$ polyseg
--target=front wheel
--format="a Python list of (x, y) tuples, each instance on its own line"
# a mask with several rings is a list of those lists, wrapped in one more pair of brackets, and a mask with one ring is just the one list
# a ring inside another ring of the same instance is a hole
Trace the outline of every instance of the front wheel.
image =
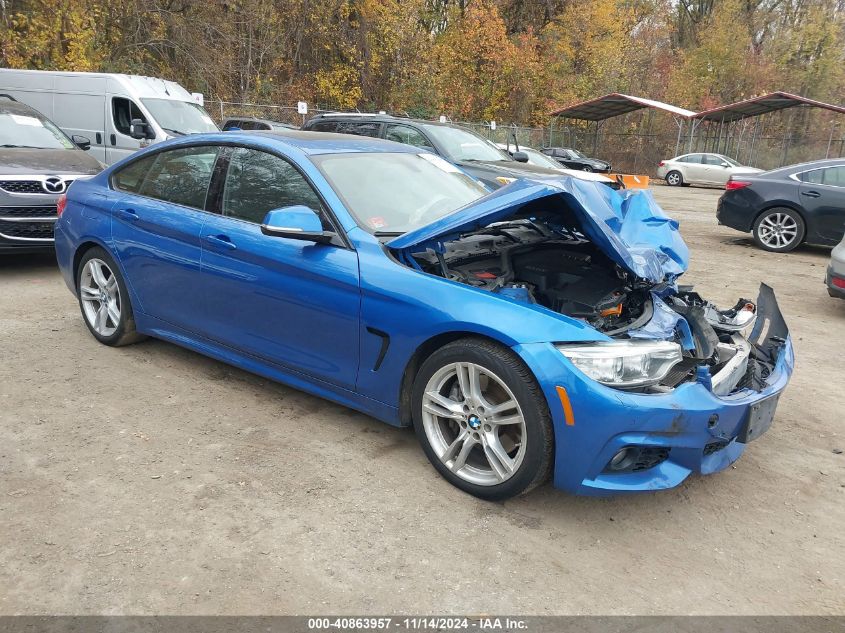
[(805, 232), (804, 222), (800, 215), (791, 209), (783, 207), (777, 207), (766, 211), (758, 217), (753, 226), (752, 233), (755, 243), (763, 249), (774, 252), (788, 252), (794, 250), (803, 240)]
[(419, 440), (428, 458), (441, 475), (456, 487), (482, 499), (502, 500), (524, 493), (545, 481), (550, 473), (554, 441), (548, 406), (534, 377), (518, 356), (505, 347), (481, 339), (463, 339), (444, 346), (424, 362), (415, 380), (412, 397), (414, 427)]
[(85, 322), (89, 330), (98, 341), (109, 346), (123, 346), (144, 338), (136, 332), (134, 319), (127, 289), (115, 262), (105, 250), (99, 247), (94, 247), (87, 251), (81, 259), (77, 271), (77, 288), (80, 307)]
[(587, 172), (592, 172), (593, 170), (592, 166), (586, 165), (582, 167), (582, 171)]

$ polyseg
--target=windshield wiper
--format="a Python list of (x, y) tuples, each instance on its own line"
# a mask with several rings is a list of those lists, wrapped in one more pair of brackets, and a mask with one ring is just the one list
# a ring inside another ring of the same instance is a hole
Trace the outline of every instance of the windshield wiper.
[(187, 135), (187, 133), (182, 131), (170, 128), (164, 127), (162, 127), (162, 130), (166, 132), (178, 135), (183, 136)]
[(0, 148), (19, 148), (42, 149), (49, 149), (44, 147), (36, 146), (22, 145), (12, 144), (1, 144)]
[(404, 232), (398, 231), (375, 231), (374, 234), (377, 237), (396, 237), (404, 234)]

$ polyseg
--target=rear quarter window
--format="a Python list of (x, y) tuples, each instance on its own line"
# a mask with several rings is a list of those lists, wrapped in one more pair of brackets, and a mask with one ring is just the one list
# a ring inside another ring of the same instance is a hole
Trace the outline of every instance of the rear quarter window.
[(112, 184), (114, 188), (124, 192), (135, 193), (139, 192), (144, 179), (157, 157), (153, 155), (133, 162), (115, 173), (112, 177)]

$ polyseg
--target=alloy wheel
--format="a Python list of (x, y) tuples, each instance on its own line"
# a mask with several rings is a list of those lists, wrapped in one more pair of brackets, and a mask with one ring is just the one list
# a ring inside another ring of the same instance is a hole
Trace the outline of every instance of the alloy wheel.
[(675, 186), (680, 184), (681, 176), (676, 172), (672, 172), (666, 176), (666, 181), (668, 185)]
[(442, 463), (461, 479), (477, 485), (492, 486), (508, 480), (517, 472), (525, 456), (527, 434), (524, 416), (517, 400), (504, 382), (492, 372), (472, 362), (457, 362), (443, 366), (428, 380), (422, 399), (422, 414), (423, 428), (430, 445)]
[(774, 249), (781, 249), (787, 247), (796, 239), (799, 230), (797, 222), (789, 214), (778, 212), (769, 215), (762, 219), (758, 227), (758, 235), (761, 242), (767, 246)]
[(93, 258), (86, 263), (81, 273), (79, 291), (84, 314), (86, 319), (94, 331), (104, 337), (109, 337), (113, 335), (119, 326), (121, 317), (121, 300), (119, 287), (114, 273), (102, 259)]

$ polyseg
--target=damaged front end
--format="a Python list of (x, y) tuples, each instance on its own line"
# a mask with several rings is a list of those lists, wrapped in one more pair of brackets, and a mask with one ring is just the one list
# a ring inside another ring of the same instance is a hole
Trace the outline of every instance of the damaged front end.
[[(387, 243), (400, 261), (413, 268), (588, 323), (599, 333), (595, 345), (558, 345), (558, 349), (590, 377), (607, 386), (643, 393), (665, 393), (686, 382), (700, 382), (716, 395), (727, 395), (741, 389), (759, 389), (772, 369), (775, 347), (789, 336), (770, 287), (763, 286), (757, 302), (741, 299), (730, 309), (720, 309), (688, 287), (678, 286), (677, 279), (687, 268), (688, 251), (680, 236), (677, 223), (665, 216), (647, 191), (618, 192), (571, 179), (551, 183), (520, 181), (447, 217)], [(759, 305), (763, 305), (771, 332), (760, 340), (744, 336), (758, 321)]]

